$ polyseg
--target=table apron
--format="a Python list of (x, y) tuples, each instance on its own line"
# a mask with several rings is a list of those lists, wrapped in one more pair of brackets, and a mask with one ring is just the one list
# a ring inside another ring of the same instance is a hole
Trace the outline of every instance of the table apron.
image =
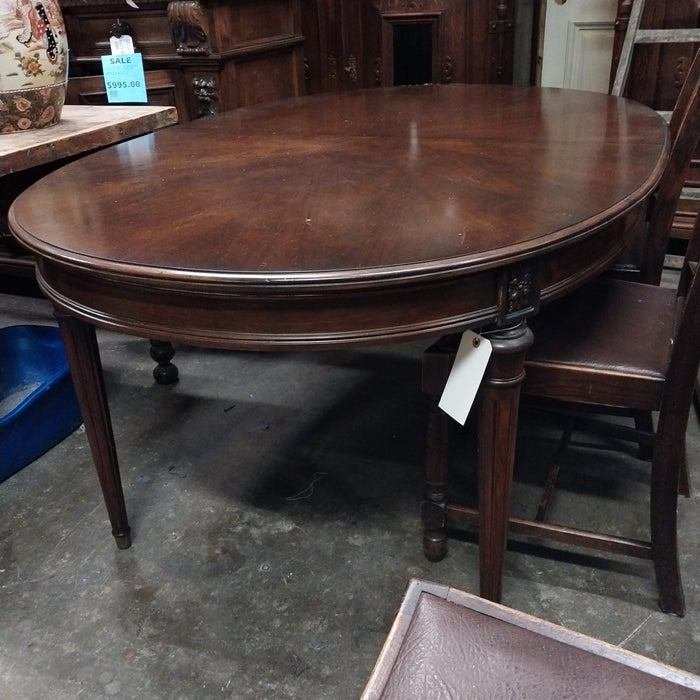
[(642, 220), (645, 204), (639, 206), (554, 250), (528, 256), (501, 266), (475, 270), (468, 266), (444, 274), (366, 285), (343, 284), (318, 286), (251, 285), (169, 279), (165, 273), (159, 278), (121, 275), (39, 257), (36, 274), (43, 291), (59, 309), (96, 326), (148, 338), (204, 346), (246, 350), (299, 350), (354, 345), (358, 346), (436, 336), (486, 325), (509, 325), (538, 312), (539, 306), (576, 288), (608, 266), (629, 241)]

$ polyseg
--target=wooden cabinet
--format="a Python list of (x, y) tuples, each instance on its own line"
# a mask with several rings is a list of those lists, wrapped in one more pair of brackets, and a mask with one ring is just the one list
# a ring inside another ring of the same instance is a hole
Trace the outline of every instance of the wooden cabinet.
[(306, 42), (307, 91), (312, 92), (427, 82), (510, 83), (513, 79), (513, 55), (516, 0), (306, 0), (302, 5), (302, 21)]
[(398, 84), (432, 82), (511, 83), (513, 76), (516, 0), (180, 0), (138, 0), (139, 10), (129, 8), (123, 0), (61, 0), (71, 49), (69, 103), (105, 104), (107, 100), (101, 74), (100, 56), (110, 53), (109, 35), (129, 32), (144, 60), (149, 103), (177, 106), (182, 121), (241, 106), (304, 94)]
[(106, 104), (107, 100), (101, 75), (101, 56), (111, 53), (109, 41), (112, 34), (130, 33), (136, 50), (143, 55), (149, 104), (176, 105), (181, 121), (254, 103), (296, 96), (304, 93), (303, 35), (301, 29), (301, 0), (186, 0), (179, 1), (138, 0), (139, 10), (132, 9), (122, 0), (61, 0), (70, 46), (70, 77), (68, 102), (86, 104)]

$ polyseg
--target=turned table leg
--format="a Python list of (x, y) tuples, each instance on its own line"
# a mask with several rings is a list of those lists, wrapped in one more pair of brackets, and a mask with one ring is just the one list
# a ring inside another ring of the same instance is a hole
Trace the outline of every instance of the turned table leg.
[(153, 370), (153, 376), (156, 382), (161, 385), (168, 385), (176, 383), (179, 378), (178, 368), (171, 361), (175, 354), (175, 350), (171, 342), (164, 341), (159, 341), (150, 339), (150, 357), (159, 364)]
[(424, 530), (423, 543), (424, 554), (429, 561), (437, 562), (444, 558), (447, 552), (447, 537), (445, 533), (445, 508), (447, 504), (448, 456), (450, 437), (450, 418), (438, 406), (439, 397), (428, 396), (427, 406), (426, 471), (426, 482), (423, 502), (421, 506), (421, 516)]
[(520, 391), (520, 386), (524, 378), (524, 364), (525, 354), (533, 339), (532, 333), (524, 321), (515, 326), (486, 333), (491, 342), (493, 350), (482, 385), (479, 406), (478, 437), (479, 547), (480, 583), (480, 596), (500, 603), (512, 486)]
[(94, 327), (63, 312), (56, 310), (55, 314), (60, 328), (88, 440), (117, 546), (122, 550), (131, 546), (130, 528), (128, 522), (112, 427), (98, 346)]
[(442, 338), (425, 351), (422, 366), (422, 390), (426, 400), (427, 420), (425, 463), (425, 482), (424, 499), (421, 505), (421, 518), (424, 530), (423, 545), (424, 554), (428, 560), (436, 562), (445, 557), (447, 550), (446, 519), (448, 472), (452, 419), (439, 406), (440, 399), (456, 353), (460, 338), (455, 335)]

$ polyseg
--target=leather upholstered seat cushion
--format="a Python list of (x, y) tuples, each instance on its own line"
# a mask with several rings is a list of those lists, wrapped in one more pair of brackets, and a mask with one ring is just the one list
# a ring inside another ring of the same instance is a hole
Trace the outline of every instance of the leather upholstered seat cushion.
[(631, 698), (637, 700), (697, 697), (697, 691), (651, 673), (642, 666), (634, 667), (600, 654), (593, 641), (586, 649), (587, 639), (566, 630), (561, 632), (561, 639), (553, 638), (553, 626), (517, 612), (511, 613), (517, 624), (422, 591), (395, 654), (383, 659), (391, 668), (379, 669), (383, 681), (372, 685), (364, 697), (385, 700), (443, 700), (461, 698), (535, 698), (539, 700)]
[[(670, 357), (676, 310), (676, 290), (658, 286), (607, 279), (595, 280), (573, 294), (543, 307), (540, 314), (530, 321), (536, 340), (526, 359), (526, 376), (521, 393), (560, 399), (564, 396), (572, 402), (654, 410), (658, 408)], [(667, 330), (668, 343), (648, 342), (650, 324), (655, 326), (656, 338), (661, 327)], [(600, 382), (601, 371), (609, 375), (609, 382)], [(587, 371), (595, 376), (589, 384), (584, 378)], [(610, 327), (615, 329), (614, 335), (610, 336)], [(540, 373), (540, 365), (547, 367)]]

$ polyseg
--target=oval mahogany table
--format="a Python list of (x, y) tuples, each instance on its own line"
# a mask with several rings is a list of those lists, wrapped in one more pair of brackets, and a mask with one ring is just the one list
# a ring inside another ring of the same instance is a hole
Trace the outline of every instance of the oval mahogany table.
[(335, 93), (241, 109), (175, 127), (90, 155), (51, 174), (18, 197), (11, 208), (10, 227), (16, 238), (36, 256), (39, 284), (56, 309), (100, 482), (118, 546), (128, 547), (131, 540), (94, 326), (154, 339), (240, 350), (275, 351), (355, 346), (434, 337), (473, 327), (489, 333), (494, 350), (484, 381), (480, 406), (479, 492), (481, 595), (496, 601), (500, 598), (523, 356), (532, 338), (525, 321), (542, 303), (568, 292), (604, 269), (626, 245), (662, 172), (668, 148), (667, 128), (654, 111), (629, 101), (600, 94), (564, 90), (475, 85), (434, 85)]

